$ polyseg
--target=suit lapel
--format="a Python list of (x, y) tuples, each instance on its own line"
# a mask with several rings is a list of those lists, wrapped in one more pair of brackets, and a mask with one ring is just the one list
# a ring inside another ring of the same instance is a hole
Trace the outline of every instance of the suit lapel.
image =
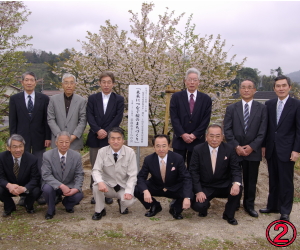
[[(170, 173), (172, 170), (172, 169), (174, 166), (173, 158), (172, 157), (170, 151), (168, 151), (167, 163), (166, 168), (165, 182), (166, 184), (170, 175)], [(160, 173), (160, 168), (159, 171)]]
[(58, 149), (57, 148), (53, 150), (53, 154), (52, 156), (54, 163), (54, 168), (51, 169), (56, 172), (60, 179), (59, 178), (59, 182), (60, 180), (62, 181), (63, 179), (62, 170), (61, 168), (60, 157), (58, 153)]
[(10, 151), (7, 151), (6, 161), (8, 168), (9, 176), (12, 176), (14, 178), (15, 182), (16, 183), (17, 183), (17, 179), (13, 171), (14, 163), (13, 157)]
[[(23, 112), (23, 113), (27, 114), (25, 115), (30, 121), (30, 115), (29, 117), (28, 111), (25, 100), (24, 93), (23, 91), (19, 96), (20, 107)], [(36, 106), (35, 103), (34, 106)]]
[[(111, 111), (112, 111), (114, 106), (116, 102), (115, 100), (116, 98), (114, 94), (115, 93), (111, 93), (107, 106), (106, 111), (104, 115), (104, 119), (105, 121), (106, 117), (110, 115)], [(103, 101), (102, 102), (103, 104)], [(102, 109), (103, 111), (103, 108)]]
[[(73, 112), (77, 111), (78, 109), (77, 103), (78, 101), (78, 95), (77, 97), (74, 93), (70, 104), (70, 105), (68, 113), (66, 120), (66, 124), (69, 123), (70, 120), (72, 116)], [(65, 108), (64, 106), (64, 111), (66, 116)]]
[(221, 143), (218, 149), (216, 164), (214, 177), (215, 176), (216, 176), (219, 171), (219, 169), (223, 167), (223, 162), (225, 158), (226, 154), (225, 156), (225, 150), (223, 144)]
[(258, 110), (258, 108), (259, 104), (255, 101), (253, 100), (250, 112), (250, 115), (248, 123), (248, 129), (249, 127), (250, 126), (253, 119), (254, 119), (255, 115)]
[[(182, 90), (182, 94), (181, 98), (183, 102), (184, 108), (185, 106), (186, 111), (189, 115), (190, 116), (191, 116), (189, 104), (189, 99), (188, 95), (187, 90), (183, 91)], [(195, 108), (197, 102), (195, 102), (194, 110), (196, 108), (196, 106)], [(197, 98), (198, 100), (198, 96), (197, 94)]]
[(243, 131), (245, 127), (244, 122), (243, 106), (243, 105), (242, 101), (240, 101), (235, 104), (236, 106), (236, 111), (241, 122), (242, 127), (243, 125)]
[(277, 99), (272, 99), (274, 100), (272, 104), (272, 101), (269, 106), (271, 107), (268, 110), (269, 113), (268, 116), (270, 118), (271, 122), (272, 123), (276, 126), (275, 127), (277, 126)]
[(209, 175), (209, 179), (211, 179), (213, 175), (211, 159), (211, 156), (209, 146), (207, 142), (205, 142), (206, 146), (204, 148), (202, 157), (204, 157), (205, 167), (207, 168), (207, 172)]
[[(109, 147), (107, 147), (106, 155), (107, 153), (108, 157), (112, 163), (113, 164), (115, 164), (116, 163), (114, 159), (113, 152), (112, 154), (112, 149), (109, 145)], [(123, 152), (122, 152), (123, 150), (121, 150), (121, 153), (120, 156), (119, 155), (118, 158), (119, 161), (119, 157), (123, 158), (122, 157), (124, 156), (121, 156), (121, 154), (123, 154)]]
[(25, 152), (24, 152), (21, 159), (20, 169), (19, 171), (18, 180), (22, 179), (22, 176), (23, 178), (25, 171), (26, 173), (26, 169), (28, 165), (27, 164), (27, 158), (25, 154)]
[[(282, 122), (285, 118), (287, 114), (288, 114), (291, 109), (292, 103), (291, 97), (289, 97), (286, 102), (282, 111), (277, 127), (279, 127), (282, 123)], [(277, 110), (277, 102), (276, 104), (276, 112)]]
[(97, 103), (96, 101), (98, 112), (100, 115), (100, 117), (103, 117), (104, 115), (103, 100), (102, 96), (102, 92), (99, 92), (97, 95)]
[[(68, 150), (67, 156), (66, 159), (66, 165), (64, 173), (62, 176), (63, 180), (65, 180), (69, 173), (71, 169), (74, 164), (73, 154), (71, 150)], [(59, 166), (61, 166), (60, 163)], [(62, 174), (62, 171), (61, 172)]]

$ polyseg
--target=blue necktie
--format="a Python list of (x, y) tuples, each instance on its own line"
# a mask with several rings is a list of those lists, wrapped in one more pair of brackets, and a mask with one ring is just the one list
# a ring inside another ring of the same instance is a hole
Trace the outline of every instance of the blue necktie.
[(27, 104), (28, 111), (30, 118), (32, 116), (33, 108), (33, 103), (31, 99), (31, 97), (32, 96), (28, 95), (29, 100), (28, 101), (28, 106)]
[(246, 103), (244, 109), (244, 125), (245, 129), (244, 130), (246, 135), (247, 131), (249, 118), (250, 115), (249, 114), (249, 107), (248, 103)]
[(283, 101), (279, 101), (278, 107), (277, 110), (277, 125), (278, 123), (283, 109)]

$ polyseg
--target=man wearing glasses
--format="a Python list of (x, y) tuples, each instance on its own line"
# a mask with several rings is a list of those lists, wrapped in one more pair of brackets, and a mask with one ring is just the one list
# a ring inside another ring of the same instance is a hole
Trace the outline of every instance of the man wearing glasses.
[[(86, 144), (90, 147), (90, 161), (93, 169), (99, 149), (103, 147), (108, 146), (108, 131), (114, 127), (119, 127), (123, 117), (124, 107), (124, 97), (112, 92), (115, 82), (115, 78), (113, 72), (103, 72), (99, 78), (99, 84), (102, 90), (103, 91), (89, 96), (87, 104), (87, 120), (90, 126), (90, 130), (88, 136)], [(105, 201), (107, 205), (113, 203), (112, 198), (107, 198), (106, 196)], [(96, 204), (93, 197), (90, 204)], [(93, 180), (91, 177), (91, 189)]]
[(52, 133), (51, 147), (53, 148), (57, 147), (55, 143), (57, 134), (62, 131), (66, 131), (70, 133), (71, 137), (71, 143), (70, 148), (79, 152), (83, 147), (83, 141), (82, 137), (84, 130), (86, 126), (86, 99), (74, 93), (76, 85), (76, 79), (74, 75), (67, 73), (62, 76), (62, 86), (64, 93), (59, 94), (55, 95), (50, 98), (50, 102), (48, 108), (48, 123)]
[(242, 100), (228, 106), (226, 110), (224, 121), (224, 131), (227, 142), (234, 148), (243, 171), (244, 196), (243, 203), (243, 207), (248, 214), (253, 217), (258, 217), (258, 213), (254, 210), (254, 205), (259, 166), (262, 159), (262, 145), (267, 129), (267, 109), (265, 105), (253, 100), (254, 95), (256, 91), (256, 87), (254, 82), (250, 80), (244, 80), (240, 86), (240, 93)]
[(186, 73), (185, 80), (186, 90), (173, 94), (170, 104), (170, 115), (174, 133), (172, 145), (173, 151), (183, 156), (187, 163), (187, 167), (189, 168), (190, 161), (193, 149), (197, 145), (205, 141), (205, 132), (210, 120), (212, 104), (211, 98), (207, 95), (198, 91), (200, 72), (194, 68), (189, 68)]

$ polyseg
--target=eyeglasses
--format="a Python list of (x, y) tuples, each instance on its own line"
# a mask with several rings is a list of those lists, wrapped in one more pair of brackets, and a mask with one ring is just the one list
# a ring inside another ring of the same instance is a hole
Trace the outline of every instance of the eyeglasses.
[(191, 83), (193, 82), (197, 83), (199, 80), (200, 79), (195, 79), (187, 78), (187, 81)]
[(74, 82), (63, 82), (64, 85), (74, 85), (76, 83)]
[(99, 83), (104, 84), (109, 84), (107, 85), (112, 84), (112, 81), (102, 81)]

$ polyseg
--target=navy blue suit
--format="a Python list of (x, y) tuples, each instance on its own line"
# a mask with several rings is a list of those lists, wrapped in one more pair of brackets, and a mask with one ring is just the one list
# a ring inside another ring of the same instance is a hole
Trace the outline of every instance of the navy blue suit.
[(87, 104), (87, 110), (86, 112), (87, 116), (87, 120), (90, 126), (90, 130), (88, 136), (86, 144), (92, 148), (100, 148), (108, 145), (108, 138), (101, 139), (101, 140), (97, 138), (97, 133), (100, 129), (104, 129), (107, 133), (112, 127), (118, 127), (122, 121), (124, 109), (124, 97), (112, 92), (110, 96), (105, 114), (104, 114), (102, 93), (100, 92), (89, 96)]
[(14, 163), (12, 155), (10, 151), (5, 151), (0, 154), (0, 200), (4, 202), (4, 211), (11, 211), (16, 209), (15, 203), (11, 197), (15, 196), (10, 193), (6, 187), (7, 184), (10, 183), (25, 187), (29, 192), (29, 194), (20, 194), (26, 196), (24, 203), (28, 208), (32, 208), (35, 200), (37, 199), (40, 193), (40, 176), (37, 165), (37, 158), (33, 155), (25, 151), (22, 156), (21, 161), (19, 173), (17, 179), (13, 171)]
[[(205, 141), (205, 132), (210, 121), (211, 112), (212, 104), (211, 98), (207, 95), (198, 91), (197, 92), (197, 97), (195, 101), (193, 113), (191, 115), (190, 110), (188, 96), (186, 90), (172, 94), (170, 105), (170, 115), (174, 133), (172, 144), (174, 151), (180, 153), (185, 159), (186, 151), (190, 152), (188, 153), (187, 166), (189, 163), (190, 157), (194, 147), (199, 144)], [(180, 136), (185, 133), (193, 133), (196, 138), (192, 143), (186, 143)], [(182, 155), (179, 151), (183, 152)]]
[(294, 190), (293, 178), (294, 174), (294, 162), (290, 161), (292, 151), (300, 152), (300, 101), (289, 97), (286, 102), (282, 111), (279, 121), (277, 125), (277, 104), (278, 98), (270, 100), (265, 103), (268, 111), (268, 124), (267, 133), (265, 141), (266, 153), (266, 158), (268, 162), (269, 180), (269, 194), (267, 208), (274, 210), (279, 210), (281, 214), (290, 214), (292, 209)]
[[(150, 208), (151, 204), (144, 201), (144, 196), (143, 191), (148, 189), (151, 195), (154, 196), (158, 196), (172, 198), (176, 199), (174, 206), (176, 212), (181, 213), (182, 209), (182, 203), (184, 198), (193, 198), (192, 190), (192, 186), (191, 177), (185, 166), (182, 156), (178, 154), (168, 150), (165, 181), (164, 183), (161, 176), (160, 166), (157, 153), (154, 153), (146, 157), (145, 157), (143, 165), (137, 177), (138, 178), (137, 183), (134, 194), (140, 201), (146, 209)], [(152, 197), (153, 203), (158, 202)], [(148, 174), (151, 174), (151, 176), (148, 180)], [(167, 191), (162, 190), (167, 188)]]

